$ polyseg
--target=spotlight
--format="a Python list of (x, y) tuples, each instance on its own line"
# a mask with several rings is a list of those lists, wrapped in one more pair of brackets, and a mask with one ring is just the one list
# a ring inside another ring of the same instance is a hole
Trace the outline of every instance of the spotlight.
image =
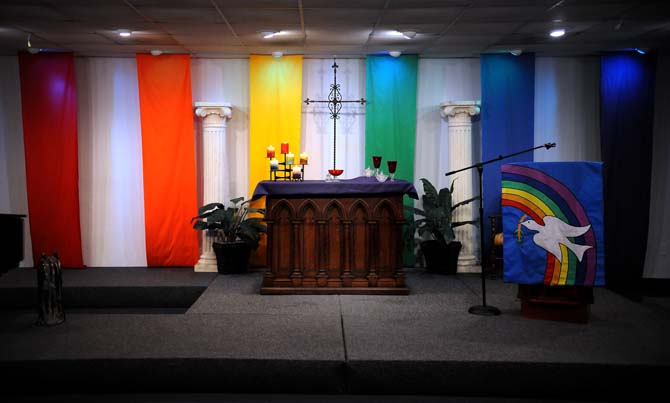
[(118, 34), (122, 37), (130, 37), (132, 32), (126, 29), (120, 29), (118, 32)]
[(283, 55), (284, 54), (280, 51), (275, 51), (271, 53), (274, 58), (281, 58)]
[(33, 34), (29, 33), (28, 36), (27, 43), (27, 47), (30, 48), (31, 48), (32, 44), (31, 46), (31, 35)]
[(399, 57), (401, 55), (401, 51), (393, 50), (395, 51), (389, 51), (389, 55), (395, 58)]
[(523, 53), (522, 49), (513, 49), (509, 51), (512, 55), (517, 56), (521, 55)]
[(647, 51), (645, 50), (647, 49), (635, 48), (633, 49), (638, 53), (642, 55), (645, 55)]
[(404, 38), (408, 39), (412, 39), (416, 36), (416, 32), (412, 31), (404, 31), (401, 33)]
[(160, 56), (163, 52), (163, 51), (158, 49), (154, 49), (149, 52), (154, 56)]
[(561, 37), (565, 35), (565, 29), (555, 29), (550, 32), (550, 36), (556, 38)]

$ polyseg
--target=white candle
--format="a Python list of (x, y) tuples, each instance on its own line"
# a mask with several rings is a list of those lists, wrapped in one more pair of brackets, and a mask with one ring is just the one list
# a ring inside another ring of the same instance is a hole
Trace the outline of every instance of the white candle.
[(278, 165), (279, 167), (278, 161), (276, 158), (272, 158), (270, 161), (270, 168), (273, 172), (274, 171), (278, 170)]
[(298, 179), (302, 177), (302, 174), (301, 169), (299, 166), (295, 166), (292, 170), (292, 176), (294, 179)]
[(286, 164), (291, 165), (295, 164), (294, 163), (294, 154), (290, 152), (286, 154)]

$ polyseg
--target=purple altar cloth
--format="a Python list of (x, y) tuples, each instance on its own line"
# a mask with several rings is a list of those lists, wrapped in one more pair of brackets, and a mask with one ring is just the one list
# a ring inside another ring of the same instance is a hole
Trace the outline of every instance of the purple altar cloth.
[(253, 194), (253, 199), (266, 195), (274, 197), (289, 196), (323, 195), (342, 196), (346, 195), (395, 194), (407, 194), (410, 198), (418, 199), (418, 194), (413, 184), (407, 181), (397, 179), (393, 181), (378, 182), (374, 177), (368, 177), (362, 176), (357, 178), (328, 182), (321, 180), (310, 180), (290, 182), (288, 181), (262, 181), (257, 184)]

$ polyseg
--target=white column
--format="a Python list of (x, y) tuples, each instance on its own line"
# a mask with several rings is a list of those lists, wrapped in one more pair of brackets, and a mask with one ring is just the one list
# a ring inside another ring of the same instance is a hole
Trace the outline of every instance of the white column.
[[(472, 137), (472, 118), (480, 113), (480, 101), (457, 101), (441, 104), (441, 115), (448, 120), (449, 171), (471, 166), (473, 163), (474, 151)], [(458, 261), (458, 272), (481, 272), (479, 256), (479, 225), (466, 225), (455, 228), (455, 238), (463, 244)], [(474, 180), (477, 174), (473, 169), (454, 174), (449, 181), (456, 179), (452, 196), (452, 200), (454, 204), (472, 197), (476, 195)], [(458, 207), (454, 212), (453, 221), (466, 221), (478, 219), (478, 202), (474, 202)]]
[[(195, 102), (195, 114), (203, 119), (201, 163), (203, 176), (203, 205), (208, 203), (217, 202), (223, 203), (224, 179), (225, 137), (227, 124), (227, 120), (231, 118), (231, 104), (223, 102)], [(212, 248), (212, 239), (203, 230), (201, 242), (201, 257), (193, 269), (197, 272), (217, 272), (216, 257)]]

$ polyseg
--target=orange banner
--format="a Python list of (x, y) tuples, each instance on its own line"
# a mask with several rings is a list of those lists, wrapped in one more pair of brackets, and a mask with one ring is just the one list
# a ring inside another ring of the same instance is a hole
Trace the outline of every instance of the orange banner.
[(198, 234), (191, 226), (190, 220), (197, 212), (196, 168), (190, 70), (190, 57), (186, 55), (167, 55), (155, 56), (144, 54), (137, 54), (138, 80), (142, 137), (144, 197), (147, 261), (147, 266), (194, 266), (199, 255)]

